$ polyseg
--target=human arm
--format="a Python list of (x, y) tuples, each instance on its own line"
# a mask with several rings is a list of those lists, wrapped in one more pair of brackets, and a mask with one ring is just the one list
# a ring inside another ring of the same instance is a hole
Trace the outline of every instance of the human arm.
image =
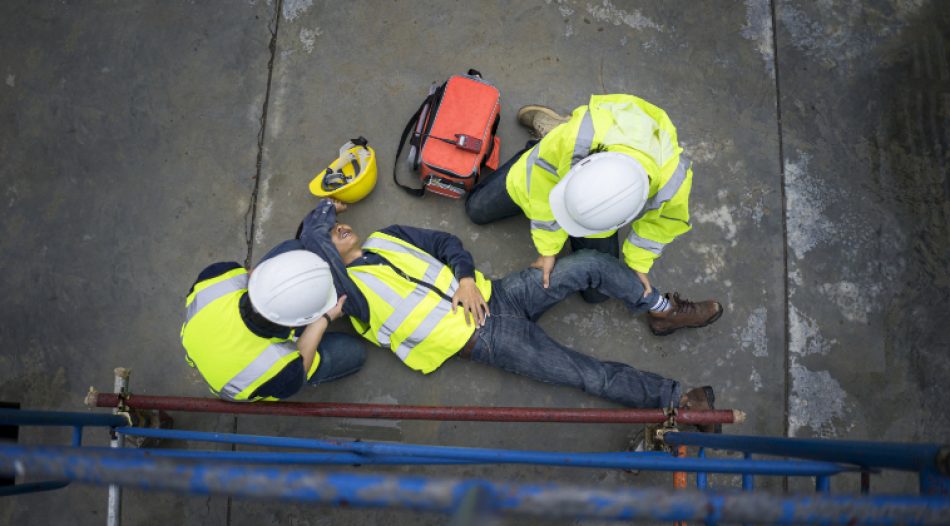
[(542, 284), (546, 289), (549, 285), (550, 275), (554, 268), (556, 256), (561, 250), (568, 237), (568, 233), (558, 224), (550, 205), (550, 195), (553, 190), (570, 171), (574, 164), (589, 154), (595, 146), (592, 121), (586, 106), (581, 106), (574, 111), (570, 120), (566, 123), (557, 127), (544, 137), (526, 158), (524, 187), (525, 203), (523, 208), (530, 222), (530, 231), (533, 243), (539, 255), (537, 259), (531, 266), (542, 270)]
[(623, 244), (623, 254), (625, 263), (637, 273), (648, 274), (655, 260), (659, 258), (664, 248), (677, 237), (691, 230), (688, 205), (692, 179), (692, 169), (687, 169), (685, 179), (673, 197), (658, 208), (647, 212), (639, 219), (632, 224), (630, 233)]
[(474, 320), (478, 327), (484, 326), (486, 317), (490, 315), (489, 307), (484, 297), (479, 290), (473, 277), (466, 277), (459, 280), (459, 285), (452, 299), (452, 312), (455, 313), (457, 306), (461, 304), (464, 312), (466, 324), (470, 325), (470, 319)]
[(303, 359), (304, 370), (307, 371), (308, 379), (313, 373), (312, 368), (319, 363), (319, 360), (314, 361), (317, 354), (317, 349), (329, 325), (328, 317), (332, 320), (336, 320), (342, 316), (342, 308), (348, 296), (344, 295), (339, 298), (337, 302), (326, 314), (326, 316), (321, 316), (307, 326), (297, 341), (297, 348)]
[(381, 232), (405, 241), (421, 249), (450, 267), (459, 283), (452, 300), (452, 312), (454, 313), (459, 305), (462, 306), (467, 325), (473, 320), (477, 325), (483, 326), (486, 318), (490, 313), (486, 300), (476, 285), (474, 263), (472, 256), (463, 246), (459, 238), (449, 233), (399, 225), (394, 225), (382, 230)]
[[(263, 384), (253, 393), (252, 397), (284, 399), (296, 394), (319, 365), (317, 349), (329, 325), (327, 320), (322, 316), (306, 327), (296, 342), (296, 349), (300, 356), (290, 362), (275, 376)], [(337, 303), (327, 314), (334, 320), (341, 316), (342, 304), (346, 301), (346, 296), (342, 296)], [(287, 345), (295, 345), (290, 342), (286, 342)]]
[(466, 250), (458, 237), (450, 233), (401, 225), (393, 225), (381, 230), (382, 233), (390, 235), (407, 242), (423, 250), (441, 262), (449, 266), (458, 280), (468, 277), (475, 277), (475, 267), (472, 255)]
[(299, 240), (303, 248), (317, 254), (329, 264), (338, 296), (347, 295), (349, 299), (344, 308), (345, 314), (367, 322), (369, 318), (369, 308), (365, 298), (356, 285), (349, 277), (346, 267), (331, 239), (330, 231), (336, 223), (337, 210), (339, 203), (329, 199), (322, 199), (313, 210), (305, 218), (302, 225)]

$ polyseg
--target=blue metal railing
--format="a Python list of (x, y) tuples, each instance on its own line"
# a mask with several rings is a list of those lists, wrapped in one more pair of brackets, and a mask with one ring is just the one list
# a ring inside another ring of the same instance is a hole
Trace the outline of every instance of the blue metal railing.
[[(0, 424), (73, 427), (72, 447), (30, 447), (0, 443), (0, 472), (56, 478), (52, 481), (17, 485), (10, 494), (61, 488), (73, 481), (176, 491), (192, 494), (222, 494), (251, 498), (277, 498), (356, 506), (389, 506), (409, 509), (451, 512), (474, 497), (490, 512), (605, 519), (700, 520), (713, 524), (721, 521), (787, 523), (820, 522), (831, 524), (944, 524), (950, 515), (948, 448), (932, 444), (893, 444), (666, 432), (661, 438), (668, 446), (698, 446), (698, 456), (678, 458), (663, 452), (549, 452), (247, 435), (130, 427), (126, 416), (84, 413), (0, 410)], [(514, 485), (481, 480), (352, 473), (314, 470), (313, 465), (339, 466), (356, 464), (515, 464), (696, 473), (696, 490), (641, 490), (551, 485)], [(884, 468), (920, 472), (922, 496), (830, 495), (831, 477), (844, 472), (868, 473)], [(304, 451), (206, 451), (163, 449), (116, 449), (81, 447), (83, 427), (108, 427), (120, 437), (127, 436), (300, 450)], [(816, 477), (816, 494), (806, 496), (775, 496), (754, 492), (754, 476)], [(743, 493), (708, 492), (708, 473), (741, 474)], [(708, 458), (708, 449), (742, 452), (743, 458)], [(753, 454), (798, 458), (802, 460), (752, 458)]]
[[(83, 428), (88, 426), (101, 427), (108, 427), (127, 426), (129, 422), (126, 418), (118, 415), (109, 415), (90, 413), (79, 413), (48, 411), (36, 411), (4, 408), (0, 408), (0, 425), (19, 426), (25, 425), (42, 426), (73, 427), (71, 446), (77, 448), (82, 446)], [(70, 480), (51, 480), (47, 481), (16, 484), (8, 486), (0, 486), (0, 497), (48, 491), (64, 488), (70, 484)]]
[[(861, 471), (888, 469), (917, 472), (920, 480), (920, 493), (926, 494), (950, 495), (950, 447), (937, 444), (908, 444), (842, 440), (810, 439), (693, 433), (666, 433), (663, 438), (666, 444), (673, 446), (689, 446), (742, 452), (747, 460), (753, 453), (776, 456), (802, 458), (850, 465)], [(827, 474), (816, 476), (816, 492), (830, 493), (830, 478)], [(743, 476), (743, 490), (752, 486), (752, 473)], [(867, 493), (867, 478), (862, 474), (862, 492)]]
[(473, 488), (480, 488), (485, 496), (485, 506), (493, 513), (514, 513), (548, 517), (569, 516), (579, 519), (688, 521), (790, 524), (812, 523), (849, 524), (942, 524), (950, 514), (950, 499), (924, 496), (895, 496), (864, 498), (825, 495), (781, 496), (756, 493), (723, 493), (624, 488), (610, 489), (554, 484), (509, 484), (476, 479), (316, 471), (310, 468), (293, 466), (262, 466), (208, 460), (197, 462), (178, 459), (154, 458), (129, 450), (14, 446), (0, 444), (0, 471), (17, 462), (25, 471), (100, 485), (114, 483), (127, 487), (172, 491), (193, 495), (219, 494), (251, 499), (276, 499), (358, 507), (392, 507), (418, 511), (455, 512), (465, 494)]

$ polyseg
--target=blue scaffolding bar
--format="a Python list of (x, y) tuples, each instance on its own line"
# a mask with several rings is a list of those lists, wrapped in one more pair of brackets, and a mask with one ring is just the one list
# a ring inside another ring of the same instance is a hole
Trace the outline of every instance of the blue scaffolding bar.
[[(851, 464), (859, 466), (911, 471), (938, 470), (945, 472), (950, 468), (950, 457), (945, 453), (941, 456), (941, 450), (948, 450), (947, 446), (936, 444), (909, 444), (860, 441), (747, 436), (685, 432), (666, 433), (662, 439), (669, 445), (683, 445), (777, 456), (801, 458)], [(943, 465), (938, 465), (938, 458), (942, 458)]]
[[(0, 425), (9, 426), (49, 426), (72, 427), (71, 446), (79, 448), (82, 444), (84, 426), (107, 427), (127, 426), (130, 422), (125, 416), (73, 412), (25, 410), (10, 408), (0, 408)], [(10, 496), (56, 490), (66, 487), (70, 484), (70, 480), (49, 480), (46, 481), (16, 484), (0, 487), (0, 497)]]
[(554, 452), (439, 446), (358, 441), (326, 440), (232, 434), (141, 428), (119, 428), (118, 432), (128, 435), (165, 439), (246, 445), (295, 448), (354, 453), (365, 457), (404, 458), (405, 464), (429, 464), (431, 459), (438, 459), (480, 463), (512, 463), (584, 468), (604, 468), (680, 472), (704, 472), (785, 476), (830, 476), (850, 469), (833, 463), (809, 461), (676, 458), (668, 455), (642, 454), (626, 452), (592, 453)]
[(570, 516), (581, 519), (735, 522), (789, 524), (824, 522), (830, 524), (942, 524), (950, 514), (950, 499), (918, 496), (886, 497), (860, 497), (819, 495), (795, 497), (750, 493), (718, 494), (688, 490), (630, 489), (602, 489), (576, 486), (511, 484), (469, 479), (330, 472), (296, 467), (248, 466), (239, 463), (148, 458), (121, 450), (92, 450), (72, 448), (0, 445), (0, 471), (11, 472), (14, 468), (27, 475), (49, 476), (96, 484), (116, 483), (126, 487), (175, 491), (196, 495), (223, 494), (241, 498), (277, 499), (359, 507), (392, 507), (449, 513), (457, 509), (463, 498), (474, 488), (482, 489), (485, 506), (494, 513), (514, 513), (541, 516)]
[(129, 419), (121, 415), (94, 413), (25, 410), (0, 408), (0, 425), (58, 426), (79, 428), (92, 426), (97, 427), (117, 427), (130, 425)]

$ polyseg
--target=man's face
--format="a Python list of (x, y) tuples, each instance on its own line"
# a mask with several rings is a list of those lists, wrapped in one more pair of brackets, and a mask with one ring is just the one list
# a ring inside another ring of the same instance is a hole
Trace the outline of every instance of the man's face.
[(359, 247), (359, 237), (355, 234), (350, 226), (345, 224), (336, 223), (331, 231), (331, 238), (334, 245), (341, 255), (345, 255), (354, 249)]

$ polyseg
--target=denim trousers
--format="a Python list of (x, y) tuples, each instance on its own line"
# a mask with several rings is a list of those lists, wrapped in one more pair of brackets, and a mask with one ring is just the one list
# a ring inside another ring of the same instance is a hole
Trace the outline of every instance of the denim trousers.
[(357, 372), (364, 364), (367, 354), (366, 348), (361, 338), (349, 334), (333, 332), (325, 332), (318, 346), (318, 352), (320, 356), (320, 361), (315, 372), (307, 382), (312, 385), (316, 385), (336, 380)]
[[(482, 225), (521, 214), (521, 208), (512, 200), (507, 191), (506, 184), (507, 175), (513, 165), (525, 152), (537, 143), (537, 141), (529, 141), (524, 148), (496, 170), (483, 176), (479, 182), (467, 196), (465, 206), (467, 215), (474, 223)], [(585, 249), (590, 249), (608, 254), (616, 258), (620, 257), (619, 233), (615, 232), (612, 236), (605, 238), (580, 238), (570, 237), (569, 241), (572, 252), (578, 252)], [(609, 297), (593, 289), (579, 290), (584, 300), (589, 303), (600, 303), (606, 301)]]
[(569, 348), (550, 338), (536, 322), (549, 309), (575, 292), (589, 288), (622, 301), (633, 314), (645, 313), (658, 297), (656, 290), (644, 297), (644, 287), (633, 271), (613, 257), (593, 250), (584, 250), (560, 259), (551, 274), (549, 288), (543, 289), (540, 269), (526, 269), (494, 281), (489, 306), (491, 314), (483, 327), (479, 328), (471, 356), (471, 360), (547, 383), (574, 387), (593, 395), (630, 407), (645, 408), (663, 408), (678, 405), (682, 392), (679, 382), (617, 362), (602, 361)]

